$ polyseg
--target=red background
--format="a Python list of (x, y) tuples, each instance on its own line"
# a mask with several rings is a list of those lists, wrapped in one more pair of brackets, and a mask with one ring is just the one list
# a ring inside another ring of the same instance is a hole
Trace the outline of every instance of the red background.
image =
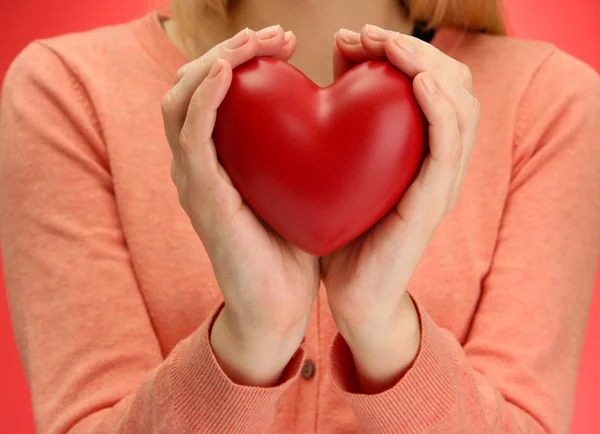
[[(4, 3), (0, 17), (0, 82), (13, 57), (31, 40), (130, 20), (146, 13), (157, 0), (112, 0), (92, 1), (70, 0), (21, 0)], [(587, 62), (600, 71), (600, 3), (596, 0), (545, 0), (506, 0), (512, 33), (520, 37), (548, 40)], [(0, 433), (21, 434), (30, 434), (34, 431), (27, 387), (14, 342), (4, 291), (0, 289)], [(600, 296), (597, 291), (593, 305), (580, 372), (572, 434), (600, 434), (600, 330)]]

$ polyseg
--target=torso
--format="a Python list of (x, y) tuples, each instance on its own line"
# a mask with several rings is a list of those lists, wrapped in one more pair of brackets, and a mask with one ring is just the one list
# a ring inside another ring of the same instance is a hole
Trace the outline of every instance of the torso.
[[(172, 50), (162, 56), (159, 51), (166, 48), (169, 41), (157, 39), (158, 19), (153, 15), (122, 29), (122, 36), (114, 50), (127, 50), (140, 58), (131, 64), (117, 64), (111, 70), (95, 68), (93, 54), (86, 53), (85, 36), (76, 41), (61, 38), (51, 42), (81, 78), (92, 100), (100, 122), (110, 161), (116, 198), (126, 240), (141, 292), (164, 355), (168, 354), (179, 341), (193, 332), (222, 299), (209, 260), (179, 203), (176, 191), (169, 177), (171, 154), (163, 132), (160, 101), (172, 84), (173, 73), (184, 59)], [(514, 94), (523, 93), (534, 70), (552, 48), (546, 45), (530, 46), (504, 38), (464, 35), (459, 31), (443, 30), (438, 37), (442, 49), (471, 66), (469, 60), (482, 55), (489, 59), (485, 67), (473, 67), (474, 91), (482, 106), (480, 133), (458, 203), (435, 233), (409, 287), (439, 326), (447, 329), (462, 343), (466, 341), (493, 256), (511, 177), (516, 107), (507, 107), (507, 101), (518, 101)], [(326, 374), (329, 347), (336, 331), (328, 308), (325, 291), (321, 290), (311, 315), (305, 341), (307, 357), (316, 363), (316, 374), (310, 380), (302, 380), (290, 388), (280, 400), (276, 423), (293, 420), (294, 426), (274, 426), (272, 432), (301, 433), (316, 432), (325, 419), (335, 418), (337, 429), (329, 432), (352, 433), (358, 430), (352, 410), (333, 390)], [(522, 74), (514, 77), (501, 77), (494, 74), (494, 63), (502, 61), (500, 55), (514, 49), (511, 59), (521, 65)], [(144, 82), (145, 94), (134, 93), (126, 86), (129, 80)], [(110, 135), (112, 131), (129, 131), (128, 137)], [(105, 86), (112, 86), (119, 91), (105, 92)]]

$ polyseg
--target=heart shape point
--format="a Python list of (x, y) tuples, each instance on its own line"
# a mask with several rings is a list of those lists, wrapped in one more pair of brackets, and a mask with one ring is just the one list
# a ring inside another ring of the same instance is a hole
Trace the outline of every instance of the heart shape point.
[(219, 109), (213, 136), (219, 160), (244, 200), (269, 226), (294, 245), (311, 254), (326, 255), (348, 243), (370, 228), (393, 208), (416, 175), (426, 150), (426, 122), (414, 97), (411, 80), (386, 61), (365, 62), (349, 70), (329, 87), (321, 88), (288, 63), (270, 58), (256, 58), (234, 70), (231, 87)]

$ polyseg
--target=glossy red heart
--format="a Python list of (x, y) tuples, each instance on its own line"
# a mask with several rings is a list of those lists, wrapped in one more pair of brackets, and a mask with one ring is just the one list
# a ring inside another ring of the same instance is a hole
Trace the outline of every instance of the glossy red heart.
[(361, 64), (348, 71), (329, 87), (322, 89), (289, 63), (269, 58), (257, 58), (234, 70), (231, 87), (218, 112), (214, 135), (218, 158), (246, 203), (269, 225), (287, 240), (307, 252), (317, 255), (325, 255), (346, 244), (367, 230), (391, 210), (411, 182), (420, 166), (426, 147), (425, 120), (414, 97), (411, 80), (387, 62), (374, 61)]

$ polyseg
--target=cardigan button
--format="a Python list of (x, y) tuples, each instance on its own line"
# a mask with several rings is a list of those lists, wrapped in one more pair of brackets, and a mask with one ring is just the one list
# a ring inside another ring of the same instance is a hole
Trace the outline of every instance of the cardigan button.
[(307, 380), (311, 379), (315, 374), (316, 370), (316, 366), (314, 362), (311, 360), (306, 360), (303, 365), (301, 370), (301, 374), (304, 379)]

